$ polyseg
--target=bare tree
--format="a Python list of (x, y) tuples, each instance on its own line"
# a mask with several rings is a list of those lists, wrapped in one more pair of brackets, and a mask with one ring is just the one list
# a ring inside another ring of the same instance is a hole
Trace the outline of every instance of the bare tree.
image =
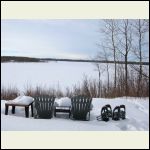
[(143, 55), (144, 51), (143, 48), (147, 43), (145, 38), (147, 33), (148, 33), (149, 29), (149, 21), (144, 19), (137, 19), (139, 20), (135, 20), (133, 23), (134, 31), (135, 37), (136, 35), (136, 39), (135, 43), (137, 41), (138, 44), (135, 44), (134, 47), (134, 53), (137, 57), (140, 63), (139, 70), (138, 68), (134, 67), (137, 72), (138, 69), (139, 74), (138, 85), (138, 90), (137, 92), (140, 97), (142, 90), (141, 91), (142, 78), (145, 74), (144, 72), (143, 74), (142, 63), (142, 62), (144, 58), (144, 53)]
[(89, 81), (89, 89), (91, 97), (97, 97), (97, 84), (96, 79), (93, 79)]
[(109, 55), (110, 57), (109, 51), (106, 50), (105, 46), (103, 46), (103, 44), (99, 47), (102, 47), (102, 51), (97, 54), (96, 59), (102, 60), (106, 60), (107, 63), (106, 64), (107, 80), (107, 92), (109, 93), (110, 84), (110, 80), (109, 77), (110, 79), (109, 70), (109, 63), (107, 62), (109, 59)]
[(102, 96), (101, 95), (102, 84), (101, 79), (101, 77), (102, 73), (106, 70), (103, 68), (104, 67), (99, 64), (96, 64), (96, 71), (98, 71), (98, 97)]
[[(149, 20), (130, 20), (126, 19), (116, 20), (113, 19), (109, 20), (103, 20), (103, 22), (101, 32), (101, 37), (102, 39), (97, 45), (101, 48), (96, 58), (100, 60), (105, 60), (107, 66), (103, 65), (105, 67), (104, 71), (106, 71), (107, 75), (107, 83), (103, 81), (103, 86), (101, 80), (101, 75), (103, 71), (103, 70), (100, 65), (101, 64), (96, 64), (97, 70), (99, 75), (98, 88), (98, 96), (107, 95), (109, 92), (109, 96), (115, 97), (118, 96), (128, 95), (137, 96), (136, 90), (140, 91), (141, 85), (137, 83), (140, 82), (142, 85), (142, 87), (148, 89), (149, 81), (146, 79), (149, 79), (149, 75), (146, 72), (146, 68), (144, 73), (143, 65), (145, 65), (143, 62), (144, 58), (143, 51), (143, 45), (147, 44), (144, 40), (147, 31), (149, 31)], [(115, 62), (114, 63), (114, 76), (113, 80), (109, 80), (110, 76), (109, 70), (111, 65), (109, 65), (110, 60)], [(135, 56), (140, 60), (136, 63), (140, 62), (139, 67), (139, 68), (129, 63), (129, 62), (135, 58)], [(144, 95), (150, 95), (148, 94), (150, 93), (145, 90), (143, 94)], [(120, 61), (123, 61), (123, 64), (116, 64)], [(145, 80), (142, 80), (142, 76), (143, 78)], [(147, 36), (146, 39), (148, 39)], [(131, 52), (134, 51), (134, 53)], [(130, 64), (131, 68), (129, 66)]]
[(87, 96), (91, 96), (90, 89), (89, 90), (90, 85), (89, 87), (89, 81), (87, 75), (84, 74), (83, 79), (81, 90), (81, 92), (82, 94)]
[(131, 26), (132, 28), (130, 21), (128, 19), (125, 19), (121, 20), (121, 23), (119, 27), (120, 35), (120, 50), (119, 48), (120, 53), (124, 56), (125, 64), (125, 94), (127, 97), (128, 93), (128, 59), (129, 51), (131, 50), (132, 44), (132, 30)]
[[(106, 44), (99, 44), (103, 51), (101, 52), (103, 56), (104, 59), (105, 57), (105, 60), (108, 60), (108, 58), (110, 55), (111, 53), (114, 63), (114, 91), (116, 91), (117, 77), (117, 62), (116, 64), (117, 58), (117, 48), (118, 40), (117, 38), (119, 29), (118, 26), (118, 21), (113, 19), (107, 19), (109, 20), (105, 20), (103, 21), (104, 25), (102, 29), (101, 27), (101, 32), (105, 38), (104, 37), (105, 43)], [(109, 74), (108, 67), (109, 69), (109, 65), (107, 62), (107, 66), (106, 69), (107, 67), (108, 81), (108, 91), (109, 89)]]

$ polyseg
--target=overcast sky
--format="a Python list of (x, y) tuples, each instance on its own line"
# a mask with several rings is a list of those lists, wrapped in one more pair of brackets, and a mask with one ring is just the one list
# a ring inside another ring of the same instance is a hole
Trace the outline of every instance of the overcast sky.
[[(105, 42), (106, 45), (109, 42), (105, 40), (104, 35), (100, 31), (104, 27), (103, 20), (93, 19), (68, 19), (64, 20), (60, 19), (50, 20), (20, 20), (1, 20), (1, 41), (2, 45), (1, 48), (2, 49), (1, 56), (24, 56), (33, 57), (46, 58), (44, 57), (53, 58), (62, 58), (87, 59), (95, 57), (97, 53), (100, 49), (97, 45), (98, 43)], [(146, 56), (150, 55), (149, 54), (148, 45), (144, 45), (142, 53)], [(138, 58), (130, 52), (128, 59), (131, 60), (135, 60)], [(149, 40), (147, 35), (147, 40)]]
[(96, 43), (100, 40), (100, 35), (98, 31), (99, 29), (100, 20), (96, 20), (92, 19), (88, 20), (80, 20), (1, 20), (1, 28), (2, 34), (1, 32), (2, 42), (2, 51), (1, 56), (20, 56), (39, 57), (43, 57), (64, 58), (89, 58), (95, 56), (98, 50)]

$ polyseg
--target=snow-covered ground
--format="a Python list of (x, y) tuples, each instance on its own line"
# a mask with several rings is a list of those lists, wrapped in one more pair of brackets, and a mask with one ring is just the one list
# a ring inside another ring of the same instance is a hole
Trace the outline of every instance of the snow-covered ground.
[[(68, 115), (64, 114), (56, 115), (58, 116), (48, 120), (42, 119), (25, 118), (24, 108), (20, 108), (16, 107), (16, 114), (11, 115), (11, 111), (9, 111), (9, 115), (4, 115), (5, 107), (5, 100), (1, 100), (1, 117), (2, 125), (1, 130), (12, 131), (16, 130), (19, 131), (42, 131), (46, 130), (51, 131), (89, 131), (100, 130), (104, 131), (135, 130), (149, 130), (149, 98), (143, 99), (127, 98), (121, 97), (123, 98), (109, 99), (97, 98), (93, 98), (93, 103), (92, 101), (93, 107), (91, 114), (90, 121), (76, 121), (69, 119)], [(94, 65), (90, 63), (60, 62), (50, 62), (48, 63), (1, 63), (1, 86), (7, 87), (8, 86), (15, 86), (21, 91), (25, 89), (28, 84), (33, 87), (38, 85), (46, 87), (46, 86), (50, 87), (57, 88), (58, 84), (63, 90), (67, 87), (71, 87), (75, 84), (81, 83), (84, 74), (90, 78), (94, 79), (98, 78), (98, 74), (95, 70)], [(100, 115), (101, 108), (106, 104), (110, 104), (113, 108), (118, 105), (124, 104), (126, 106), (127, 114), (127, 119), (125, 120), (116, 121), (110, 120), (109, 122), (97, 121), (96, 116)], [(57, 103), (65, 103), (61, 100), (67, 99), (65, 98), (60, 99), (56, 99)], [(107, 75), (103, 74), (102, 79), (104, 81), (106, 76)]]
[[(91, 113), (90, 121), (81, 121), (73, 120), (69, 119), (68, 114), (59, 114), (51, 119), (35, 119), (32, 117), (29, 118), (25, 118), (24, 109), (25, 108), (22, 108), (16, 107), (16, 112), (15, 114), (11, 114), (11, 110), (10, 110), (8, 115), (4, 115), (5, 109), (5, 100), (1, 100), (1, 121), (2, 121), (1, 125), (1, 130), (6, 131), (121, 131), (131, 131), (149, 131), (149, 98), (142, 99), (121, 97), (121, 98), (110, 99), (98, 98), (93, 98), (92, 102), (93, 106)], [(126, 107), (126, 111), (127, 115), (125, 120), (115, 121), (110, 119), (110, 121), (106, 122), (102, 121), (98, 121), (96, 120), (96, 116), (100, 115), (100, 111), (101, 109), (105, 104), (110, 104), (113, 110), (113, 108), (118, 105), (124, 104)], [(70, 100), (67, 98), (63, 98), (60, 100), (61, 99), (56, 99), (56, 103), (62, 104), (62, 100)]]

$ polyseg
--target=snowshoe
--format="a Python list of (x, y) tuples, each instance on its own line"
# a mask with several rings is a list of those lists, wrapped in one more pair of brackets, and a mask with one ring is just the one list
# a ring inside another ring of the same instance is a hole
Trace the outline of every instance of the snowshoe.
[(120, 107), (118, 106), (116, 106), (113, 111), (112, 119), (118, 121), (116, 120), (120, 120)]
[(112, 109), (110, 105), (111, 104), (106, 104), (108, 105), (104, 105), (107, 107), (108, 111), (108, 116), (111, 117), (112, 117)]
[(101, 113), (101, 118), (102, 120), (107, 122), (108, 120), (109, 122), (109, 114), (108, 109), (105, 105), (103, 108), (102, 106)]
[(125, 105), (120, 105), (120, 118), (125, 119), (126, 117), (126, 110)]
[(101, 115), (99, 116), (97, 116), (97, 120), (100, 121), (107, 121), (105, 122), (109, 121), (108, 110), (109, 109), (105, 106), (103, 106), (101, 110)]

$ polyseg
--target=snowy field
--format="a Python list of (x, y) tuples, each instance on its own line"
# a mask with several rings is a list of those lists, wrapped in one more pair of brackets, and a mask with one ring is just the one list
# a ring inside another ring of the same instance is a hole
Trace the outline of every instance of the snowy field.
[[(141, 99), (120, 97), (122, 98), (109, 99), (97, 98), (93, 98), (92, 102), (93, 106), (91, 113), (90, 121), (81, 121), (73, 120), (69, 119), (68, 114), (57, 114), (57, 116), (52, 118), (53, 119), (34, 119), (33, 117), (27, 118), (25, 118), (24, 109), (25, 108), (22, 108), (16, 107), (16, 113), (12, 115), (10, 110), (8, 115), (4, 115), (5, 109), (5, 102), (7, 101), (1, 100), (1, 130), (6, 131), (149, 131), (149, 98)], [(110, 104), (113, 110), (113, 108), (118, 105), (124, 104), (126, 107), (126, 118), (125, 120), (115, 121), (111, 119), (107, 122), (101, 121), (97, 121), (96, 118), (100, 113), (101, 108), (106, 104)], [(60, 99), (56, 99), (56, 103), (60, 101)]]
[[(12, 86), (18, 87), (19, 90), (24, 90), (27, 85), (32, 85), (32, 87), (39, 85), (44, 86), (50, 87), (57, 88), (58, 84), (62, 90), (66, 89), (66, 87), (71, 87), (75, 84), (79, 84), (82, 80), (84, 75), (86, 75), (90, 78), (98, 78), (98, 74), (95, 70), (95, 68), (94, 64), (90, 63), (72, 62), (51, 62), (47, 63), (1, 63), (1, 85), (6, 87), (11, 85)], [(105, 78), (105, 74), (103, 77)]]

